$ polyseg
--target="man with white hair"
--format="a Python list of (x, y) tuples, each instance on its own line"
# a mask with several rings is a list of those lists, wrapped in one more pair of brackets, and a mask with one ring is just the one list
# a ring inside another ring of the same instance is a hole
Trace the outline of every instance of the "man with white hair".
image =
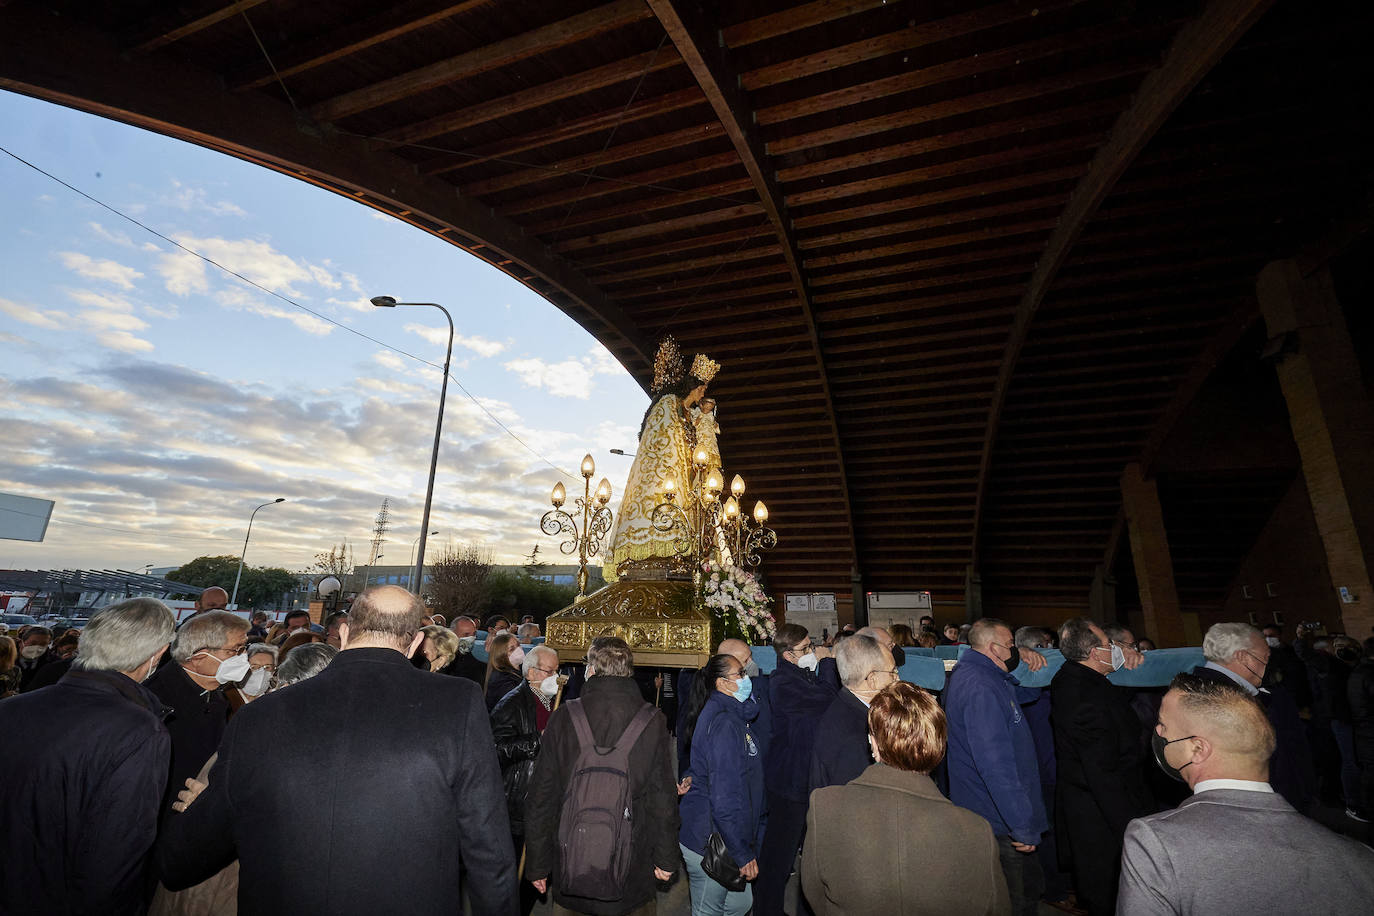
[(476, 684), (415, 669), (409, 660), (424, 639), (419, 625), (426, 612), (420, 598), (397, 586), (375, 586), (360, 594), (341, 630), (342, 649), (321, 673), (244, 706), (229, 724), (203, 794), (184, 812), (170, 817), (157, 846), (157, 863), (164, 886), (177, 891), (205, 880), (237, 858), (240, 866), (239, 913), (314, 913), (353, 914), (454, 912), (466, 889), (474, 916), (508, 916), (514, 907), (516, 885), (505, 800), (485, 705)]
[(810, 763), (810, 789), (846, 784), (863, 773), (872, 762), (869, 746), (868, 713), (870, 704), (879, 691), (900, 679), (890, 650), (879, 641), (862, 631), (835, 646), (835, 657), (842, 688), (820, 720), (816, 732), (825, 738), (815, 744)]
[[(519, 858), (525, 842), (525, 803), (541, 744), (541, 737), (553, 712), (559, 689), (557, 651), (537, 644), (527, 651), (522, 662), (522, 680), (519, 686), (504, 696), (491, 711), (491, 727), (502, 772), (515, 856)], [(530, 883), (521, 881), (520, 886), (521, 912), (526, 916), (532, 911), (538, 897)]]
[(1244, 622), (1217, 623), (1208, 629), (1203, 641), (1204, 665), (1194, 669), (1192, 674), (1215, 683), (1228, 684), (1258, 700), (1264, 709), (1276, 735), (1277, 746), (1269, 766), (1269, 782), (1298, 811), (1306, 813), (1315, 798), (1316, 776), (1306, 732), (1293, 696), (1281, 686), (1262, 687), (1271, 650), (1260, 631)]
[(205, 610), (181, 622), (171, 646), (171, 663), (164, 665), (149, 678), (147, 685), (171, 711), (165, 723), (172, 739), (172, 761), (163, 807), (163, 817), (171, 813), (171, 805), (188, 778), (195, 777), (218, 748), (229, 718), (230, 706), (224, 692), (224, 686), (239, 683), (249, 675), (251, 666), (246, 654), (249, 623), (242, 618), (226, 610)]
[(1175, 809), (1131, 821), (1125, 835), (1117, 913), (1127, 916), (1177, 916), (1255, 913), (1367, 913), (1374, 898), (1374, 852), (1297, 813), (1266, 781), (1276, 739), (1265, 712), (1249, 694), (1223, 681), (1180, 674), (1164, 697), (1152, 745), (1157, 764), (1169, 775), (1187, 784), (1194, 793)]
[(150, 598), (137, 598), (104, 608), (85, 626), (73, 667), (56, 685), (0, 702), (0, 814), (0, 913), (77, 913), (136, 914), (144, 912), (145, 860), (155, 838), (170, 753), (170, 737), (162, 722), (164, 706), (143, 684), (172, 639), (175, 618), (165, 604)]

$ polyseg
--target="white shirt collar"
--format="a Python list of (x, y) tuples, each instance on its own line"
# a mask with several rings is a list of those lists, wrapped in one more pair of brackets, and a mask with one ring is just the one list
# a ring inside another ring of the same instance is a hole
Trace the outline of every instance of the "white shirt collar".
[(1259, 692), (1259, 688), (1252, 684), (1236, 673), (1212, 661), (1207, 661), (1204, 667), (1220, 672), (1236, 683), (1250, 695), (1255, 697)]
[(1222, 778), (1216, 778), (1201, 781), (1194, 786), (1193, 793), (1197, 794), (1207, 791), (1221, 789), (1228, 789), (1273, 794), (1274, 790), (1268, 782)]

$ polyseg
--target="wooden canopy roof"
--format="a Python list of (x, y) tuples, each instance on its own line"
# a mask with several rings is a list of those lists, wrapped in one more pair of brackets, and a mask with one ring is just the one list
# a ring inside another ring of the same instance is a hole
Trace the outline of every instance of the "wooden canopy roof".
[(1217, 363), (1256, 321), (1253, 278), (1267, 260), (1292, 255), (1348, 213), (1368, 178), (1371, 9), (1363, 0), (1315, 4), (1241, 0), (816, 0), (557, 0), (239, 0), (18, 1), (0, 5), (0, 86), (142, 125), (278, 169), (400, 216), (508, 272), (579, 321), (647, 385), (654, 343), (666, 331), (718, 360), (724, 462), (768, 502), (781, 543), (764, 567), (774, 591), (850, 591), (854, 571), (869, 590), (932, 589), (938, 601), (961, 602), (968, 569), (980, 572), (987, 607), (1078, 603), (1119, 537), (1119, 476), (1129, 460), (1151, 465), (1168, 431)]

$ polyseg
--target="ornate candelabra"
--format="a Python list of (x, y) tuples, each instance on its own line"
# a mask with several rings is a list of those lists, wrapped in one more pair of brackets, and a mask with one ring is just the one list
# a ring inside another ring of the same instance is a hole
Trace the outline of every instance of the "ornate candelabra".
[(676, 534), (680, 554), (691, 562), (695, 580), (699, 582), (702, 564), (715, 553), (720, 560), (727, 553), (733, 566), (757, 566), (761, 560), (760, 552), (776, 547), (777, 538), (774, 530), (765, 527), (769, 512), (761, 500), (754, 507), (755, 525), (742, 517), (739, 500), (745, 490), (745, 483), (738, 473), (731, 482), (731, 495), (722, 502), (723, 474), (719, 468), (709, 469), (709, 457), (704, 449), (697, 449), (684, 487), (670, 475), (663, 482), (663, 502), (654, 507), (650, 520), (657, 531)]
[(740, 500), (746, 489), (744, 480), (736, 473), (731, 484), (731, 495), (722, 505), (722, 517), (725, 540), (730, 549), (733, 564), (740, 567), (757, 566), (761, 561), (760, 553), (776, 547), (777, 539), (775, 531), (767, 527), (768, 509), (763, 501), (756, 501), (753, 512), (753, 524), (742, 514)]
[(590, 481), (595, 472), (595, 464), (591, 455), (587, 454), (582, 461), (580, 470), (584, 480), (584, 496), (576, 498), (576, 506), (581, 514), (580, 522), (562, 508), (566, 500), (566, 491), (562, 482), (556, 483), (551, 494), (552, 508), (541, 517), (540, 528), (547, 535), (569, 535), (560, 545), (560, 550), (565, 554), (579, 553), (579, 570), (577, 575), (578, 601), (585, 597), (588, 579), (587, 560), (597, 555), (612, 526), (612, 512), (606, 507), (612, 496), (612, 488), (604, 476), (593, 493), (590, 488)]

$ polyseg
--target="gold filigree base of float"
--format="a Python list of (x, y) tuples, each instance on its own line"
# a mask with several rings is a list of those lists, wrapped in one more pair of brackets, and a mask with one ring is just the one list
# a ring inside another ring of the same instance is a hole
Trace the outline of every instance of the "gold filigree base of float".
[(545, 645), (556, 650), (561, 661), (581, 661), (593, 638), (604, 635), (615, 635), (625, 640), (635, 655), (636, 664), (670, 667), (700, 667), (709, 659), (711, 646), (711, 618), (706, 610), (693, 607), (694, 586), (689, 578), (657, 564), (643, 563), (636, 569), (622, 570), (624, 577), (547, 618)]

